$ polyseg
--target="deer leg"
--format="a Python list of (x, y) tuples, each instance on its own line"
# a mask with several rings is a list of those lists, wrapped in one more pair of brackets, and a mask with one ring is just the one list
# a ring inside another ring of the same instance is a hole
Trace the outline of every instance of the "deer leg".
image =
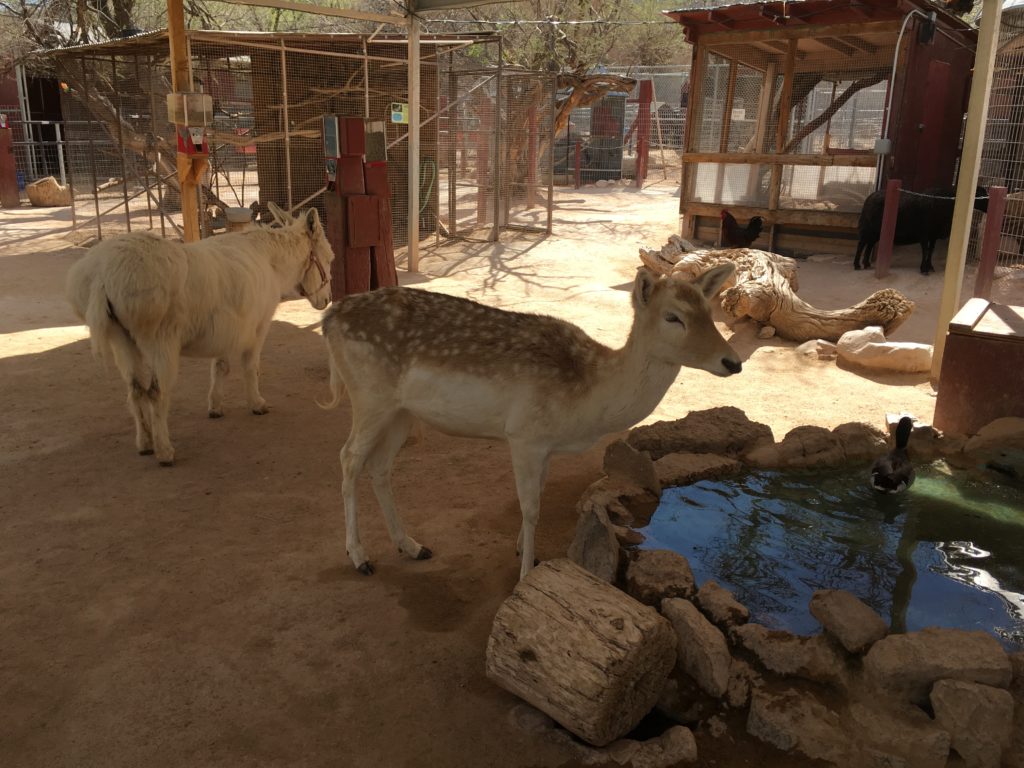
[[(521, 556), (523, 552), (524, 530), (524, 526), (521, 525), (517, 539), (516, 550), (516, 555)], [(546, 482), (548, 467), (548, 463), (545, 461), (540, 481), (540, 487), (542, 490)]]
[(393, 419), (393, 411), (368, 415), (354, 412), (351, 431), (348, 439), (340, 452), (340, 459), (343, 477), (342, 482), (342, 491), (345, 514), (346, 536), (346, 551), (358, 571), (366, 575), (371, 575), (374, 571), (374, 567), (369, 561), (361, 545), (358, 526), (357, 481), (370, 456)]
[(211, 418), (219, 418), (223, 416), (222, 399), (223, 401), (223, 381), (230, 371), (230, 366), (228, 361), (219, 357), (211, 362), (211, 381), (208, 400), (208, 416)]
[(521, 558), (520, 579), (526, 576), (535, 564), (535, 531), (539, 516), (540, 495), (545, 477), (549, 455), (548, 450), (525, 444), (510, 443), (516, 486), (522, 514), (522, 525), (519, 537), (521, 545)]
[(415, 560), (426, 560), (432, 556), (431, 550), (416, 541), (405, 533), (394, 499), (391, 478), (393, 462), (395, 458), (405, 444), (413, 424), (413, 419), (408, 413), (403, 411), (396, 416), (387, 427), (369, 456), (366, 463), (377, 499), (384, 515), (391, 540), (400, 552)]

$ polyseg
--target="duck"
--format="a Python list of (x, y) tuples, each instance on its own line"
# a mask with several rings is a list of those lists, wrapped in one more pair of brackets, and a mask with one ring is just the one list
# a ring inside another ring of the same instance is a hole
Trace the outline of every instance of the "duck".
[(910, 488), (915, 479), (915, 470), (908, 453), (907, 447), (913, 427), (913, 419), (907, 415), (900, 419), (895, 432), (895, 447), (887, 454), (876, 459), (871, 470), (871, 485), (877, 491), (885, 493), (898, 493)]

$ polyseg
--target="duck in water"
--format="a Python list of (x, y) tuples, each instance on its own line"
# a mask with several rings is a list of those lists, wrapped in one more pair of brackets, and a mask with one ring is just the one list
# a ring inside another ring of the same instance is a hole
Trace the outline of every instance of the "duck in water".
[(905, 416), (900, 419), (895, 432), (895, 439), (896, 443), (894, 449), (887, 454), (875, 460), (871, 470), (871, 484), (876, 491), (887, 493), (898, 493), (904, 491), (912, 485), (915, 479), (915, 471), (908, 454), (907, 447), (913, 427), (913, 418)]

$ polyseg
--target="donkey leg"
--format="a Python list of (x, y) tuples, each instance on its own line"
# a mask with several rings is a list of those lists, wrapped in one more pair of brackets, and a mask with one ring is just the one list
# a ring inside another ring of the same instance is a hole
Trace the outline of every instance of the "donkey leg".
[(241, 359), (245, 389), (248, 404), (252, 413), (256, 415), (263, 415), (268, 413), (267, 403), (260, 394), (258, 383), (261, 351), (270, 325), (257, 330), (257, 336), (253, 345), (242, 352)]
[(522, 515), (522, 526), (520, 531), (521, 551), (520, 579), (526, 576), (535, 564), (535, 531), (539, 516), (540, 495), (546, 473), (549, 456), (547, 450), (527, 444), (510, 442), (515, 479)]
[(148, 391), (152, 375), (145, 364), (139, 349), (126, 335), (113, 338), (111, 346), (114, 354), (115, 363), (127, 387), (127, 406), (136, 426), (136, 447), (140, 455), (149, 455), (153, 453), (153, 440), (148, 407)]
[(358, 571), (366, 575), (371, 575), (374, 571), (374, 566), (369, 561), (361, 544), (358, 525), (357, 481), (366, 463), (393, 417), (393, 412), (369, 414), (353, 413), (353, 423), (349, 437), (340, 453), (340, 461), (342, 469), (342, 492), (345, 515), (346, 539), (346, 551)]
[(170, 440), (167, 422), (171, 399), (171, 394), (177, 375), (179, 362), (177, 350), (172, 351), (168, 349), (159, 351), (154, 355), (152, 365), (153, 375), (152, 382), (147, 392), (150, 407), (152, 431), (156, 457), (162, 466), (172, 466), (174, 462), (174, 450)]
[(228, 360), (221, 358), (216, 358), (211, 361), (211, 381), (208, 399), (208, 416), (211, 418), (219, 418), (223, 416), (223, 381), (230, 371), (230, 366)]
[(395, 503), (391, 480), (392, 467), (395, 458), (405, 444), (413, 424), (413, 418), (405, 411), (398, 413), (386, 428), (377, 444), (367, 459), (367, 464), (375, 493), (384, 515), (391, 540), (400, 552), (415, 560), (429, 559), (432, 555), (432, 551), (406, 534)]

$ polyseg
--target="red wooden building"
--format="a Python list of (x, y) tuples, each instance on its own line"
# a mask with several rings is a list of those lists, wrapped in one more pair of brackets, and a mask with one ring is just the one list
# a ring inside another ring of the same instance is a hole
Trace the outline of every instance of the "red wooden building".
[(890, 178), (899, 178), (907, 190), (954, 184), (962, 121), (966, 106), (977, 34), (968, 24), (927, 0), (806, 0), (802, 2), (774, 2), (665, 12), (685, 28), (687, 40), (693, 44), (690, 96), (684, 147), (680, 209), (684, 236), (710, 243), (718, 237), (720, 211), (726, 208), (742, 221), (758, 214), (767, 222), (758, 246), (790, 251), (853, 252), (858, 214), (865, 197)]

